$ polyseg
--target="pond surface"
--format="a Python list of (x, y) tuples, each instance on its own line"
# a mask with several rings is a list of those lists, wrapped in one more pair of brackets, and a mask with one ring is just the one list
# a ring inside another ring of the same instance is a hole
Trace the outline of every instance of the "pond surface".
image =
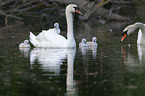
[[(74, 22), (74, 35), (77, 45), (75, 49), (35, 48), (18, 48), (19, 44), (22, 43), (25, 39), (29, 39), (29, 31), (32, 31), (36, 36), (42, 28), (46, 29), (47, 25), (43, 24), (38, 24), (39, 20), (34, 21), (27, 18), (24, 18), (27, 20), (22, 24), (18, 24), (10, 26), (5, 27), (1, 26), (0, 29), (0, 96), (98, 96), (144, 96), (145, 94), (145, 45), (136, 45), (137, 36), (137, 32), (127, 37), (123, 43), (120, 42), (122, 30), (129, 24), (135, 21), (119, 22), (121, 21), (109, 22), (108, 21), (104, 24), (98, 24), (94, 26), (90, 26), (87, 22), (79, 21), (79, 20)], [(144, 15), (144, 1), (135, 1), (134, 6), (137, 6), (129, 13), (135, 14), (135, 18), (142, 22), (145, 22)], [(79, 48), (79, 44), (84, 37), (87, 41), (91, 41), (92, 37), (97, 37), (97, 42), (98, 46), (94, 48)], [(53, 21), (58, 21), (60, 24), (61, 34), (66, 37), (66, 28), (65, 19), (63, 15), (62, 17), (56, 20), (54, 19)], [(126, 13), (126, 6), (121, 13), (123, 14), (124, 10)], [(53, 26), (53, 22), (49, 25), (48, 21), (47, 23), (49, 26)], [(130, 9), (129, 6), (127, 8)]]
[[(79, 21), (75, 23), (75, 37), (77, 44), (77, 49), (58, 49), (36, 48), (24, 48), (19, 49), (18, 46), (20, 43), (29, 38), (29, 30), (26, 26), (22, 25), (18, 25), (11, 27), (1, 29), (1, 37), (0, 48), (1, 52), (0, 57), (0, 96), (97, 96), (95, 95), (104, 96), (144, 96), (145, 94), (144, 90), (145, 86), (145, 52), (145, 46), (137, 46), (136, 41), (136, 33), (127, 38), (123, 44), (120, 43), (121, 36), (122, 29), (127, 25), (120, 23), (102, 24), (92, 27), (85, 23), (80, 23)], [(78, 45), (83, 37), (90, 41), (94, 35), (97, 37), (98, 48), (79, 48)], [(66, 31), (61, 33), (66, 36)], [(38, 32), (33, 32), (34, 34), (38, 34)]]

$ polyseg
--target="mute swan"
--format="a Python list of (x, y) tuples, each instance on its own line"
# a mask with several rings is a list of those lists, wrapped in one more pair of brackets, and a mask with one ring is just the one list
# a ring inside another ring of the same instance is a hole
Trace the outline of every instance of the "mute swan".
[(19, 46), (21, 48), (30, 48), (30, 45), (28, 40), (25, 40), (23, 44), (22, 42)]
[(139, 29), (137, 41), (137, 44), (145, 44), (145, 25), (142, 23), (138, 22), (132, 25), (127, 26), (123, 31), (121, 41), (122, 43), (124, 39), (131, 34), (137, 29)]
[[(46, 37), (44, 37), (51, 34), (51, 32), (55, 32), (55, 33), (60, 34), (59, 24), (58, 23), (54, 23), (54, 28), (48, 30), (42, 30), (42, 32), (41, 33), (40, 32), (38, 36), (35, 36), (32, 32), (30, 32), (30, 38), (32, 41), (31, 43), (34, 42), (34, 44), (33, 45), (36, 47), (40, 47), (43, 46), (43, 47), (46, 47), (49, 46), (47, 42), (46, 39), (45, 39)], [(34, 45), (37, 45), (37, 46)], [(37, 43), (37, 44), (36, 44)]]
[(96, 39), (98, 38), (94, 37), (91, 39), (93, 40), (86, 43), (90, 46), (88, 47), (97, 47), (98, 46), (96, 42), (98, 40)]
[(30, 42), (36, 47), (60, 47), (71, 48), (76, 47), (76, 44), (73, 33), (73, 13), (77, 12), (78, 13), (82, 15), (82, 14), (79, 10), (78, 6), (74, 4), (70, 4), (66, 7), (66, 11), (67, 27), (67, 39), (61, 35), (60, 35), (53, 31), (49, 31), (49, 33), (46, 31), (42, 31), (44, 32), (43, 35), (39, 36), (38, 34), (37, 38), (31, 31), (30, 34)]
[(90, 46), (86, 43), (86, 39), (82, 39), (80, 45), (79, 43), (79, 47), (88, 47)]

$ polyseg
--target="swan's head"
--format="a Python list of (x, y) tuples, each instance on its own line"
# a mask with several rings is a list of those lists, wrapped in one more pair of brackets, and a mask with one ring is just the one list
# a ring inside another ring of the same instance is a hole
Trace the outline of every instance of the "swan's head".
[(94, 36), (92, 39), (92, 42), (96, 42), (97, 40), (96, 36), (95, 38)]
[(130, 25), (128, 26), (123, 30), (122, 35), (121, 41), (122, 43), (124, 39), (134, 31), (133, 29), (134, 25)]
[(69, 4), (66, 8), (66, 12), (71, 13), (77, 13), (82, 15), (84, 14), (80, 12), (78, 6), (74, 4)]
[(27, 44), (30, 42), (27, 40), (25, 40), (24, 43)]
[(132, 25), (127, 26), (123, 31), (122, 34), (121, 42), (123, 42), (124, 39), (132, 33), (138, 28), (140, 27), (140, 25), (144, 26), (144, 24), (139, 22), (136, 23)]
[(82, 39), (82, 41), (81, 42), (85, 44), (86, 44), (86, 39)]
[(54, 23), (54, 28), (59, 28), (59, 23)]

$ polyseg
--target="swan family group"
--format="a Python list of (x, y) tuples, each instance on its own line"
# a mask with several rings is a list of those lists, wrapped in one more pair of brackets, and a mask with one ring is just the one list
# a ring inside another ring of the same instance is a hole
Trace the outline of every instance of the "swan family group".
[[(39, 33), (38, 36), (35, 36), (31, 31), (29, 37), (30, 38), (29, 40), (25, 40), (23, 44), (22, 42), (19, 46), (20, 47), (30, 47), (29, 41), (34, 47), (42, 47), (46, 48), (47, 47), (52, 48), (50, 47), (61, 48), (59, 47), (64, 48), (74, 48), (76, 47), (76, 43), (74, 38), (73, 29), (73, 13), (77, 13), (82, 15), (82, 14), (79, 10), (78, 6), (74, 4), (69, 4), (66, 8), (66, 9), (65, 13), (66, 11), (67, 27), (67, 40), (64, 36), (60, 35), (60, 31), (61, 32), (59, 28), (59, 24), (57, 23), (54, 24), (54, 28), (47, 30), (41, 30), (43, 31)], [(122, 37), (121, 42), (123, 42), (123, 41), (126, 37), (132, 33), (137, 29), (139, 28), (137, 43), (138, 44), (145, 44), (145, 38), (144, 34), (145, 29), (145, 25), (142, 23), (138, 22), (132, 25), (127, 26), (124, 30), (122, 34)], [(82, 47), (97, 46), (97, 42), (96, 44), (97, 39), (98, 38), (94, 37), (93, 36), (92, 41), (88, 42), (86, 42), (86, 39), (82, 39), (81, 44), (80, 42), (79, 46)]]

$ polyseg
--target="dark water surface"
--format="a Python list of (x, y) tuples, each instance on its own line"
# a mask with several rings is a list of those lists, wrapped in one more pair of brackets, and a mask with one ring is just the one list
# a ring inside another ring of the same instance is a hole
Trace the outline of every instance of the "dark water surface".
[[(0, 96), (145, 96), (145, 45), (136, 45), (137, 36), (137, 32), (131, 35), (122, 43), (120, 42), (122, 30), (129, 24), (134, 21), (131, 20), (124, 22), (117, 21), (113, 22), (106, 22), (106, 24), (100, 24), (93, 26), (91, 26), (87, 23), (79, 20), (74, 22), (74, 33), (77, 45), (76, 49), (61, 49), (39, 48), (23, 48), (19, 49), (19, 44), (23, 42), (25, 39), (29, 39), (29, 31), (32, 31), (36, 36), (41, 29), (43, 25), (32, 22), (28, 20), (23, 24), (18, 24), (6, 27), (0, 27)], [(141, 22), (145, 23), (144, 15), (144, 5), (143, 1), (141, 2), (139, 1), (133, 4), (135, 7), (131, 13), (135, 14), (136, 18)], [(79, 44), (81, 39), (85, 38), (90, 42), (93, 36), (97, 37), (98, 48), (79, 48)], [(60, 25), (60, 29), (63, 31), (60, 33), (66, 37), (66, 29), (65, 22), (63, 22), (62, 17), (59, 21)], [(53, 21), (50, 25), (52, 26)], [(124, 11), (128, 9), (124, 9)]]
[[(28, 49), (30, 48), (19, 49), (18, 46), (23, 40), (28, 39), (29, 34), (29, 30), (26, 26), (22, 25), (17, 25), (12, 27), (6, 28), (1, 29), (0, 46), (1, 53), (0, 54), (0, 96), (65, 96), (97, 96), (95, 95), (104, 96), (141, 96), (145, 95), (145, 90), (144, 92), (145, 84), (145, 59), (144, 54), (145, 46), (136, 46), (136, 33), (127, 38), (123, 44), (120, 43), (121, 36), (120, 35), (122, 31), (125, 26), (123, 23), (115, 23), (98, 25), (91, 27), (86, 23), (82, 23), (76, 22), (74, 27), (75, 29), (75, 36), (77, 44), (77, 49), (57, 49), (35, 48)], [(98, 40), (98, 47), (90, 49), (83, 48), (79, 48), (78, 45), (82, 38), (86, 38), (89, 42), (93, 36), (96, 36)], [(66, 36), (66, 31), (61, 33)], [(38, 34), (38, 32), (34, 32), (34, 34)], [(12, 35), (6, 35), (10, 33)]]

